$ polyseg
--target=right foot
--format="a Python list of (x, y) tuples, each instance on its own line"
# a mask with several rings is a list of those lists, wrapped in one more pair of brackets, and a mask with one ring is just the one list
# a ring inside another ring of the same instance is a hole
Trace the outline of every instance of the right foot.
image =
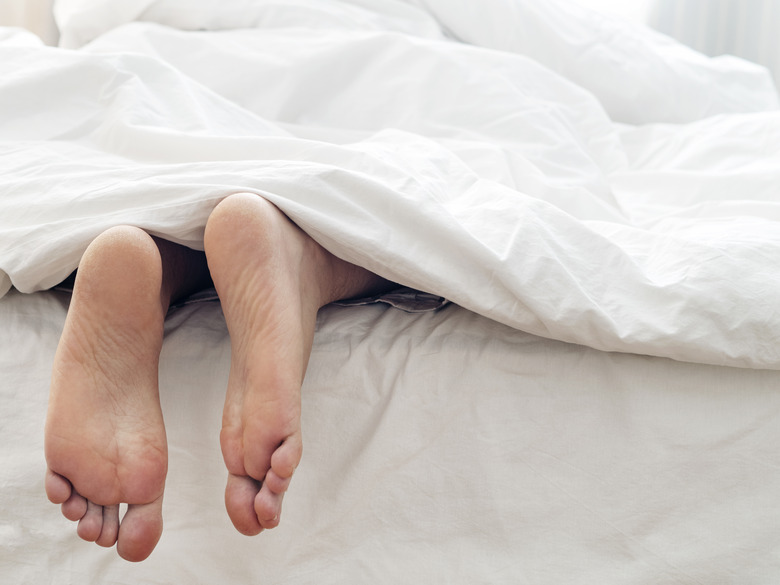
[(236, 194), (227, 198), (217, 206), (206, 224), (205, 245), (209, 267), (224, 310), (232, 345), (232, 357), (221, 432), (221, 447), (229, 475), (225, 497), (228, 514), (238, 530), (248, 536), (279, 524), (283, 497), (302, 454), (300, 390), (312, 345), (317, 313), (320, 307), (335, 300), (383, 290), (392, 284), (369, 272), (335, 257), (324, 249), (266, 200), (251, 194)]
[[(76, 279), (71, 305), (54, 361), (45, 436), (45, 453), (48, 467), (45, 484), (48, 498), (61, 506), (64, 517), (78, 522), (78, 536), (106, 547), (116, 544), (119, 555), (130, 561), (144, 560), (158, 543), (162, 530), (162, 499), (167, 466), (167, 443), (158, 393), (158, 365), (166, 303), (161, 300), (162, 268), (160, 253), (152, 238), (137, 228), (123, 227), (110, 229), (95, 240), (84, 254)], [(120, 523), (119, 503), (129, 504)]]

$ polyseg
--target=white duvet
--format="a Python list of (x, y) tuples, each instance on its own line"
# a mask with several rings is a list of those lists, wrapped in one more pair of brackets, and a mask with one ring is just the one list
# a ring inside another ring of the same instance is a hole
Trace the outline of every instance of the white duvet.
[(731, 58), (709, 60), (641, 27), (606, 19), (559, 0), (293, 0), (61, 0), (56, 7), (66, 49), (46, 48), (6, 32), (0, 55), (0, 293), (13, 286), (24, 292), (51, 287), (73, 271), (90, 239), (114, 224), (132, 224), (194, 248), (201, 248), (203, 227), (213, 205), (231, 192), (250, 191), (268, 198), (332, 252), (400, 283), (446, 297), (471, 310), (530, 333), (605, 350), (640, 353), (705, 363), (779, 369), (780, 363), (780, 115), (776, 92), (765, 70)]

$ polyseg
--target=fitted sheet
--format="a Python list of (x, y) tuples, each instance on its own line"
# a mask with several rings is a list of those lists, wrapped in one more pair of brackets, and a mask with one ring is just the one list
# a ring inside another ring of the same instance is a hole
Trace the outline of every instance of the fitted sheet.
[(169, 439), (170, 463), (164, 507), (164, 534), (152, 556), (141, 564), (126, 563), (114, 553), (78, 539), (72, 526), (44, 496), (43, 426), (50, 366), (69, 300), (63, 292), (27, 294), (12, 293), (0, 300), (0, 398), (2, 402), (0, 466), (0, 568), (7, 583), (279, 583), (396, 583), (400, 582), (629, 584), (688, 583), (772, 584), (780, 577), (780, 509), (776, 504), (780, 481), (780, 379), (776, 371), (716, 367), (621, 353), (608, 353), (525, 334), (453, 305), (436, 312), (409, 314), (381, 305), (325, 308), (320, 314), (311, 361), (303, 389), (304, 458), (286, 497), (283, 524), (252, 539), (235, 533), (222, 504), (225, 474), (218, 443), (222, 402), (230, 363), (227, 331), (217, 302), (188, 305), (169, 315), (161, 361), (161, 398)]

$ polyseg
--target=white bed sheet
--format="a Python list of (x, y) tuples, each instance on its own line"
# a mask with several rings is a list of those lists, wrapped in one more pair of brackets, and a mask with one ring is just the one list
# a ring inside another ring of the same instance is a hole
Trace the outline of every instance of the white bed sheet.
[(49, 292), (28, 295), (13, 293), (0, 300), (0, 317), (5, 333), (0, 339), (0, 397), (2, 404), (0, 467), (0, 565), (3, 583), (113, 584), (161, 583), (482, 583), (603, 585), (708, 584), (773, 585), (780, 577), (780, 449), (780, 373), (681, 363), (667, 359), (603, 352), (521, 333), (453, 305), (439, 312), (412, 315), (382, 306), (327, 308), (321, 313), (303, 396), (304, 458), (286, 498), (283, 524), (253, 539), (234, 531), (222, 504), (225, 473), (218, 444), (222, 400), (229, 367), (229, 340), (217, 303), (188, 306), (170, 315), (161, 362), (161, 396), (170, 445), (163, 537), (149, 560), (135, 565), (76, 537), (73, 527), (44, 497), (42, 431), (51, 361), (64, 320), (67, 295)]

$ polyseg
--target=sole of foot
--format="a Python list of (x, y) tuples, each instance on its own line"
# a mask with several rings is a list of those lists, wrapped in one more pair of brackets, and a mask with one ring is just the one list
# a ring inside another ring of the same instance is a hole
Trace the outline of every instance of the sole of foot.
[[(106, 547), (116, 544), (119, 555), (130, 561), (141, 561), (150, 555), (162, 534), (162, 499), (167, 467), (167, 443), (158, 392), (158, 366), (165, 309), (161, 300), (162, 266), (158, 248), (150, 236), (137, 228), (117, 227), (103, 233), (90, 244), (79, 266), (70, 308), (54, 362), (45, 432), (45, 451), (48, 469), (45, 484), (49, 500), (62, 506), (63, 516), (78, 523), (78, 536)], [(119, 519), (119, 503), (128, 503), (126, 514)]]
[(235, 527), (243, 534), (253, 535), (279, 524), (283, 498), (302, 456), (301, 411), (301, 388), (312, 345), (318, 309), (329, 302), (387, 288), (390, 283), (367, 271), (337, 258), (325, 250), (269, 202), (253, 194), (234, 194), (222, 201), (211, 214), (205, 231), (205, 249), (211, 275), (221, 301), (231, 339), (232, 357), (220, 439), (228, 476), (225, 498), (226, 508)]

